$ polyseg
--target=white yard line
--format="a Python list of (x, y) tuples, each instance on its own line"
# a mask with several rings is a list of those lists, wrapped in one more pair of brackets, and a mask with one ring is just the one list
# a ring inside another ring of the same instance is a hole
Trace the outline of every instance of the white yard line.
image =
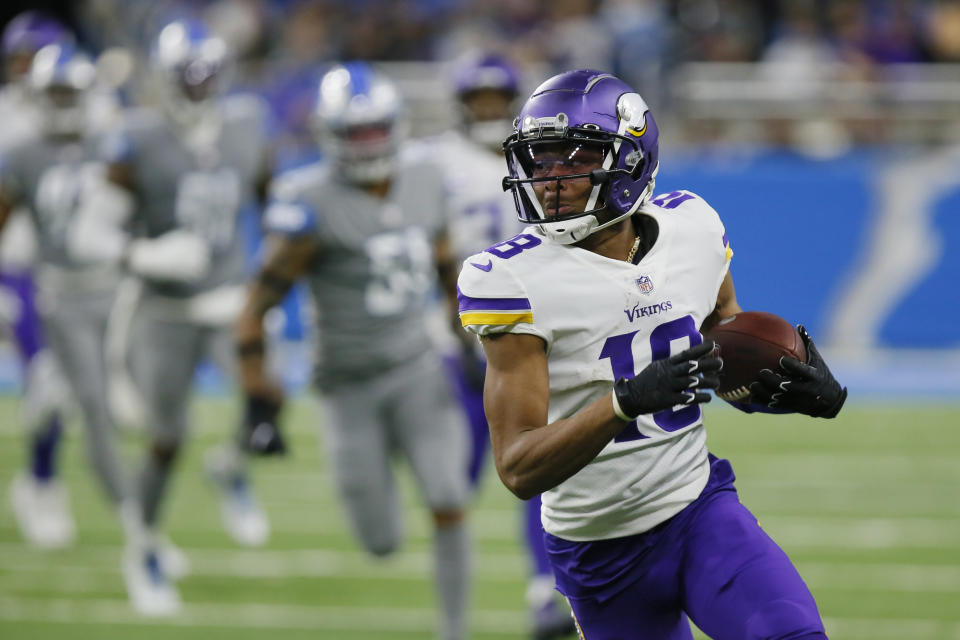
[(885, 639), (898, 640), (960, 640), (960, 622), (924, 619), (846, 618), (826, 618), (824, 622), (828, 636), (848, 640), (881, 640)]
[[(850, 549), (933, 549), (960, 550), (960, 517), (929, 518), (905, 516), (901, 517), (782, 515), (767, 515), (755, 512), (763, 526), (779, 544), (790, 549), (825, 548)], [(520, 542), (521, 513), (506, 509), (477, 509), (470, 515), (470, 525), (474, 538), (479, 541)], [(271, 523), (275, 534), (349, 535), (341, 516), (322, 518), (312, 514), (304, 514), (298, 518), (292, 516), (289, 511), (275, 513)], [(426, 541), (430, 536), (430, 527), (421, 518), (410, 516), (407, 520), (407, 540)], [(119, 525), (111, 519), (98, 518), (80, 522), (80, 532), (119, 532)], [(193, 520), (189, 533), (209, 533), (223, 531), (218, 520)], [(1, 521), (0, 530), (15, 530), (12, 521)], [(176, 540), (177, 532), (176, 525), (172, 532)]]
[[(370, 631), (428, 633), (434, 628), (435, 612), (431, 609), (360, 607), (339, 607), (245, 603), (187, 603), (182, 614), (170, 619), (145, 619), (136, 615), (125, 601), (97, 599), (47, 599), (0, 597), (0, 620), (7, 622), (33, 622), (75, 624), (119, 624), (135, 626), (195, 627), (229, 629), (245, 628), (332, 631)], [(909, 639), (914, 640), (960, 640), (960, 622), (928, 619), (878, 618), (826, 618), (825, 623), (829, 633), (847, 640)], [(470, 612), (470, 627), (474, 632), (490, 634), (516, 635), (527, 627), (526, 615), (522, 611), (475, 609)]]
[[(238, 628), (361, 631), (392, 631), (428, 633), (433, 630), (436, 613), (433, 609), (316, 606), (249, 603), (185, 603), (182, 614), (168, 619), (149, 619), (138, 616), (125, 600), (80, 599), (44, 599), (0, 597), (0, 620), (26, 622), (53, 622), (69, 624), (115, 624), (220, 628)], [(471, 615), (471, 628), (478, 632), (498, 634), (516, 634), (527, 627), (526, 614), (522, 611), (472, 610)]]
[[(184, 550), (191, 561), (192, 575), (212, 577), (253, 578), (339, 578), (385, 580), (430, 580), (433, 569), (432, 553), (425, 551), (402, 551), (387, 560), (376, 560), (359, 551), (331, 550), (240, 550), (189, 548)], [(6, 575), (0, 575), (0, 585), (11, 590), (42, 588), (73, 590), (71, 585), (112, 588), (120, 569), (121, 551), (119, 547), (101, 546), (81, 548), (67, 554), (51, 555), (27, 551), (19, 544), (0, 544), (0, 563)], [(960, 593), (960, 565), (859, 562), (798, 562), (798, 568), (811, 587), (868, 592), (935, 593)], [(480, 581), (513, 584), (523, 580), (527, 561), (522, 553), (481, 551), (475, 555), (475, 575)]]

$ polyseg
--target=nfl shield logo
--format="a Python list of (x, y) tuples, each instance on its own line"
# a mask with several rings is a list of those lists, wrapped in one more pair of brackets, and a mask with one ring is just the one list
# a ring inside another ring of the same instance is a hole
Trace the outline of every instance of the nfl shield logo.
[(648, 295), (653, 292), (654, 286), (651, 279), (647, 276), (643, 276), (636, 280), (636, 283), (642, 294)]

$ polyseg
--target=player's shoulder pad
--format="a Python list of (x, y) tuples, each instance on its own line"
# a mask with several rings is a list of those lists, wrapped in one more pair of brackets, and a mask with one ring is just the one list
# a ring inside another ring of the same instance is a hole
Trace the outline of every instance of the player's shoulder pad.
[(460, 317), (464, 327), (471, 331), (482, 334), (491, 330), (504, 330), (508, 327), (523, 324), (534, 325), (533, 309), (525, 287), (517, 272), (524, 260), (524, 256), (530, 256), (537, 247), (544, 247), (545, 239), (534, 233), (523, 233), (490, 247), (466, 259), (463, 263), (458, 282), (458, 290)]
[(709, 203), (697, 194), (687, 190), (677, 190), (666, 193), (656, 195), (647, 203), (664, 212), (671, 212), (708, 224), (715, 221), (720, 225), (720, 219), (718, 214)]
[(320, 222), (320, 215), (307, 196), (308, 190), (324, 180), (327, 168), (320, 163), (313, 163), (278, 175), (271, 182), (269, 190), (269, 201), (263, 216), (263, 227), (265, 232), (287, 235), (299, 235), (311, 233), (317, 229)]
[(465, 259), (458, 280), (457, 290), (460, 321), (464, 328), (475, 333), (482, 334), (490, 332), (491, 328), (497, 327), (505, 329), (518, 324), (533, 324), (533, 314), (530, 301), (522, 284), (511, 271), (500, 264), (493, 266), (496, 259), (484, 251)]
[[(716, 248), (723, 253), (725, 263), (729, 262), (733, 254), (724, 225), (716, 210), (698, 195), (686, 190), (678, 190), (656, 196), (643, 206), (645, 211), (656, 215), (664, 215), (677, 216), (686, 223), (683, 228), (694, 237), (702, 238), (703, 246)], [(650, 212), (650, 207), (657, 207), (654, 211)]]

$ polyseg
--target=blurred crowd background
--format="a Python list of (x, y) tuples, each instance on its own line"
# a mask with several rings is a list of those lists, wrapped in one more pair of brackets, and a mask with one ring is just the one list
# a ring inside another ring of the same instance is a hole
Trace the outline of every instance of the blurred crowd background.
[[(98, 56), (100, 82), (129, 107), (157, 100), (148, 64), (149, 46), (162, 24), (181, 16), (199, 17), (235, 48), (231, 91), (254, 91), (271, 105), (274, 167), (278, 173), (316, 159), (319, 152), (308, 122), (319, 76), (336, 61), (370, 60), (394, 79), (405, 97), (413, 136), (432, 135), (459, 123), (451, 75), (459, 60), (478, 49), (504, 52), (520, 69), (525, 95), (550, 74), (579, 66), (612, 71), (637, 88), (651, 107), (661, 132), (662, 165), (657, 190), (690, 188), (705, 196), (722, 215), (748, 268), (738, 271), (739, 288), (748, 307), (765, 308), (808, 326), (830, 346), (861, 355), (885, 348), (960, 351), (951, 319), (957, 313), (957, 296), (944, 295), (960, 275), (960, 202), (960, 0), (193, 0), (77, 0), (3, 3), (3, 22), (24, 9), (46, 9), (71, 26), (86, 49)], [(763, 266), (776, 264), (783, 286), (771, 287)], [(801, 221), (808, 234), (796, 234)]]
[(76, 29), (86, 47), (105, 56), (101, 61), (102, 74), (121, 89), (127, 102), (149, 101), (149, 85), (138, 68), (159, 25), (184, 12), (203, 18), (236, 49), (235, 88), (258, 91), (272, 104), (281, 151), (300, 148), (315, 79), (332, 61), (357, 59), (389, 63), (410, 100), (415, 133), (454, 122), (449, 86), (442, 68), (466, 52), (482, 48), (506, 52), (524, 71), (531, 89), (542, 77), (572, 67), (593, 67), (612, 71), (638, 88), (653, 108), (671, 144), (698, 144), (706, 141), (760, 143), (792, 147), (816, 156), (837, 156), (852, 145), (897, 142), (936, 144), (959, 139), (960, 68), (946, 63), (960, 63), (960, 2), (953, 0), (197, 0), (192, 2), (103, 0), (83, 0), (75, 2), (5, 3), (3, 11), (12, 16), (21, 9), (46, 7)]

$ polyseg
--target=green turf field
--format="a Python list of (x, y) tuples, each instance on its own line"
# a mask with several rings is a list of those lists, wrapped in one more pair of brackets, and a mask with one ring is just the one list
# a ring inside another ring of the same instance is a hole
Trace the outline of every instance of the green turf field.
[[(23, 459), (14, 400), (0, 397), (0, 480), (5, 495), (0, 513), (0, 638), (176, 639), (247, 638), (368, 640), (431, 638), (433, 618), (427, 519), (408, 487), (408, 539), (403, 551), (385, 562), (367, 559), (350, 539), (324, 463), (309, 401), (294, 404), (288, 414), (294, 449), (291, 459), (258, 463), (255, 473), (260, 495), (272, 517), (274, 534), (268, 548), (252, 551), (236, 548), (221, 530), (215, 497), (204, 482), (200, 462), (202, 450), (224, 438), (234, 413), (230, 402), (206, 398), (197, 405), (195, 437), (180, 469), (168, 513), (169, 531), (190, 557), (194, 572), (180, 584), (186, 605), (183, 617), (168, 621), (142, 621), (127, 606), (119, 568), (119, 531), (87, 473), (79, 428), (70, 430), (62, 462), (79, 528), (78, 545), (64, 552), (41, 553), (22, 546), (11, 517), (5, 489)], [(832, 639), (960, 640), (960, 407), (870, 408), (851, 404), (837, 421), (817, 421), (795, 417), (746, 416), (722, 407), (708, 410), (711, 449), (734, 462), (742, 499), (793, 558), (818, 599)], [(517, 503), (490, 473), (471, 517), (477, 546), (471, 634), (475, 640), (520, 640), (527, 623), (523, 599), (525, 559), (519, 547)], [(137, 439), (128, 438), (132, 453)]]

